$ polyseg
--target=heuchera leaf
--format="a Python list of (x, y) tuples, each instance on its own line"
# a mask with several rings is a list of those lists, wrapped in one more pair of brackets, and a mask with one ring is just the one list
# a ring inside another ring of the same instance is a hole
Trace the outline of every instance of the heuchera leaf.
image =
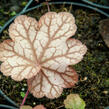
[(34, 109), (32, 107), (28, 105), (23, 105), (25, 106), (21, 106), (20, 109)]
[(67, 96), (66, 100), (64, 100), (65, 108), (68, 109), (85, 109), (85, 101), (84, 103), (83, 99), (80, 98), (78, 94), (71, 94)]
[(27, 79), (29, 90), (36, 97), (40, 98), (44, 96), (48, 97), (49, 98), (54, 98), (60, 96), (63, 90), (63, 88), (69, 88), (73, 86), (78, 80), (78, 76), (74, 69), (68, 66), (76, 64), (82, 60), (84, 54), (86, 53), (87, 49), (85, 45), (84, 45), (78, 40), (71, 38), (73, 39), (69, 38), (74, 35), (76, 31), (77, 28), (75, 24), (75, 20), (71, 13), (63, 12), (58, 13), (52, 12), (48, 12), (40, 18), (39, 22), (38, 22), (33, 18), (22, 15), (17, 17), (14, 22), (9, 28), (9, 34), (12, 40), (7, 40), (0, 44), (0, 61), (4, 61), (3, 62), (1, 66), (1, 70), (5, 76), (11, 76), (14, 80), (19, 81), (24, 80), (22, 79)]
[(34, 109), (47, 109), (42, 105), (38, 105), (33, 108)]
[(21, 106), (20, 109), (47, 109), (42, 105), (38, 105), (33, 108), (32, 107), (28, 105), (23, 105), (25, 106)]

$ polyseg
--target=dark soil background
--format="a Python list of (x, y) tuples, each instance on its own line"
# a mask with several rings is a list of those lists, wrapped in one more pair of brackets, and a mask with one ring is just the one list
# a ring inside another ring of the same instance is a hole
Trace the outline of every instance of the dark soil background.
[[(87, 46), (88, 50), (82, 61), (76, 65), (72, 66), (76, 70), (79, 75), (79, 80), (78, 84), (74, 87), (69, 89), (64, 89), (63, 93), (62, 94), (59, 98), (51, 100), (47, 98), (44, 98), (38, 99), (34, 97), (30, 93), (25, 104), (29, 105), (34, 106), (38, 104), (42, 104), (49, 109), (57, 109), (59, 108), (57, 107), (63, 106), (63, 102), (67, 95), (71, 93), (75, 93), (79, 94), (82, 99), (86, 102), (86, 109), (104, 109), (104, 107), (109, 106), (109, 49), (105, 44), (99, 32), (99, 23), (101, 20), (106, 18), (106, 17), (96, 12), (89, 9), (68, 5), (63, 4), (61, 5), (51, 5), (50, 7), (51, 11), (59, 12), (63, 11), (70, 12), (75, 16), (76, 22), (78, 28), (76, 34), (72, 37), (78, 39)], [(16, 103), (21, 104), (23, 98), (27, 90), (27, 85), (25, 80), (21, 82), (17, 82), (13, 81), (10, 77), (6, 77), (1, 74), (3, 73), (0, 73), (0, 89), (9, 97), (16, 102)], [(13, 16), (17, 13), (26, 5), (27, 1), (25, 0), (1, 0), (0, 3), (0, 24), (1, 26)], [(31, 16), (37, 19), (38, 20), (43, 14), (47, 12), (47, 6), (44, 5), (43, 7), (34, 10), (30, 12), (26, 13), (26, 15)], [(9, 38), (8, 29), (9, 28), (6, 28), (0, 37), (0, 43), (4, 40)], [(7, 103), (1, 96), (0, 98), (0, 103), (3, 104), (7, 104)], [(95, 0), (95, 2), (100, 2), (100, 0)], [(64, 109), (64, 107), (60, 108), (59, 109)]]

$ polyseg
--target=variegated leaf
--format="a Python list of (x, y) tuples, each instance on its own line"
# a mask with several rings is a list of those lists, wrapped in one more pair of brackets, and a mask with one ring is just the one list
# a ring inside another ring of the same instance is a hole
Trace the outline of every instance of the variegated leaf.
[(86, 52), (87, 49), (85, 45), (84, 45), (79, 41), (75, 39), (68, 39), (73, 35), (74, 35), (77, 28), (75, 24), (75, 22), (74, 18), (71, 13), (64, 12), (58, 13), (58, 14), (54, 12), (48, 12), (40, 18), (39, 22), (35, 21), (35, 19), (23, 15), (16, 18), (13, 24), (12, 23), (9, 29), (10, 38), (11, 36), (12, 40), (13, 41), (9, 40), (4, 42), (0, 45), (0, 61), (4, 61), (1, 66), (1, 70), (4, 74), (5, 75), (10, 76), (14, 79), (17, 80), (21, 80), (25, 78), (28, 79), (28, 85), (30, 92), (32, 92), (34, 96), (41, 98), (41, 97), (46, 96), (50, 98), (58, 97), (62, 92), (63, 88), (72, 87), (77, 82), (78, 78), (76, 72), (72, 69), (67, 66), (76, 64), (82, 60), (83, 56)]

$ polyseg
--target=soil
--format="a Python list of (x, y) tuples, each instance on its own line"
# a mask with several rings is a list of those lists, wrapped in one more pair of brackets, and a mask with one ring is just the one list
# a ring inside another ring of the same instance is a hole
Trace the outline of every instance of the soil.
[[(109, 55), (109, 49), (105, 44), (99, 32), (99, 24), (100, 20), (105, 19), (105, 16), (102, 15), (94, 11), (88, 9), (75, 6), (73, 6), (62, 4), (64, 5), (54, 5), (50, 6), (51, 11), (59, 12), (63, 11), (70, 12), (75, 16), (76, 22), (78, 29), (76, 33), (73, 37), (79, 40), (87, 46), (88, 50), (83, 60), (79, 63), (73, 66), (79, 75), (79, 81), (76, 85), (75, 87), (69, 89), (65, 89), (60, 97), (52, 100), (45, 97), (40, 99), (38, 99), (32, 96), (32, 94), (29, 94), (25, 104), (27, 104), (33, 106), (33, 107), (38, 104), (43, 104), (46, 108), (51, 109), (64, 109), (63, 104), (63, 102), (67, 95), (71, 93), (75, 93), (79, 94), (82, 99), (86, 102), (86, 109), (105, 109), (103, 108), (109, 105)], [(18, 104), (20, 105), (22, 101), (23, 97), (27, 90), (27, 84), (25, 79), (21, 82), (16, 82), (9, 77), (6, 77), (1, 74), (3, 73), (0, 73), (0, 88), (4, 93)], [(47, 12), (47, 8), (45, 5), (42, 7), (34, 10), (30, 12), (26, 13), (26, 15), (31, 16), (39, 20), (39, 19), (43, 14)], [(0, 41), (2, 42), (4, 40), (9, 38), (8, 29), (8, 28), (3, 31)], [(7, 104), (5, 100), (1, 97), (0, 98), (0, 103), (3, 104)]]

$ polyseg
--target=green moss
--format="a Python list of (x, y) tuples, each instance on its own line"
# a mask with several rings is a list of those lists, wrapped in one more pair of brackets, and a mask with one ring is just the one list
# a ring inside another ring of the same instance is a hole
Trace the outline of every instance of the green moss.
[[(80, 9), (76, 7), (72, 7), (68, 5), (52, 5), (51, 10), (54, 11), (58, 12), (63, 11), (67, 11), (72, 10), (69, 12), (73, 13), (76, 18), (76, 22), (78, 29), (76, 33), (73, 37), (74, 38), (81, 40), (87, 46), (88, 50), (83, 60), (79, 63), (73, 66), (79, 75), (79, 81), (77, 85), (73, 88), (68, 89), (64, 89), (63, 93), (62, 94), (59, 98), (51, 100), (47, 98), (43, 98), (39, 99), (33, 97), (30, 93), (27, 99), (26, 104), (33, 106), (37, 104), (43, 104), (49, 109), (56, 109), (56, 107), (59, 107), (63, 105), (63, 102), (67, 95), (71, 93), (77, 93), (85, 100), (86, 104), (86, 109), (101, 109), (106, 106), (107, 106), (109, 102), (108, 99), (109, 98), (108, 93), (104, 93), (105, 90), (105, 92), (109, 92), (108, 85), (109, 87), (109, 57), (108, 59), (109, 54), (109, 50), (105, 45), (98, 31), (98, 26), (99, 22), (103, 17), (101, 16), (97, 13), (93, 11), (85, 9)], [(1, 74), (0, 75), (0, 86), (2, 91), (12, 99), (19, 104), (22, 102), (22, 98), (20, 94), (22, 92), (22, 88), (25, 88), (24, 93), (26, 93), (27, 88), (26, 81), (18, 82), (13, 81), (10, 77), (6, 77)], [(43, 14), (47, 12), (47, 10), (46, 6), (43, 6), (43, 7), (27, 13), (28, 16), (32, 16), (38, 20)], [(7, 29), (3, 32), (1, 41), (2, 41), (9, 38), (8, 32)], [(0, 98), (0, 101), (5, 101)], [(61, 108), (64, 109), (64, 107)]]

